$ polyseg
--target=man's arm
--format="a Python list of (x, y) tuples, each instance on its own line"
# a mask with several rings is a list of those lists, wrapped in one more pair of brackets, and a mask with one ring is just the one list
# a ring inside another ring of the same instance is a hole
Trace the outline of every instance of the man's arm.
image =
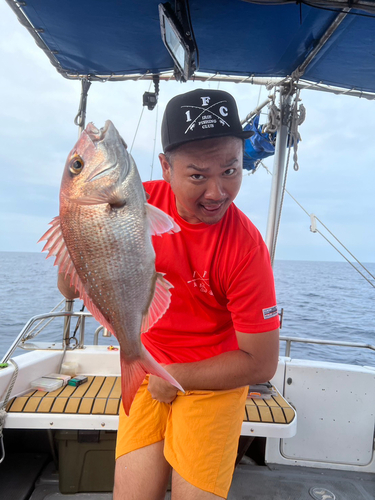
[[(180, 383), (185, 390), (225, 390), (265, 382), (271, 379), (276, 371), (279, 353), (279, 329), (271, 331), (255, 334), (236, 332), (239, 350), (226, 352), (217, 356), (204, 360), (190, 363), (172, 364), (165, 367), (168, 372)], [(171, 402), (175, 397), (177, 389), (158, 377), (150, 376), (149, 390), (153, 398), (163, 402)]]

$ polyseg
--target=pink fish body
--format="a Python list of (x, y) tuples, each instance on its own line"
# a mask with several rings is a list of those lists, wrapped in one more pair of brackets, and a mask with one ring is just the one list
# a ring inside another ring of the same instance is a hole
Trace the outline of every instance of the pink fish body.
[(59, 273), (71, 274), (71, 283), (78, 291), (87, 308), (98, 321), (115, 335), (119, 340), (122, 378), (122, 401), (127, 415), (137, 390), (148, 372), (159, 376), (182, 390), (181, 386), (155, 361), (142, 345), (140, 335), (159, 319), (169, 307), (172, 285), (155, 271), (155, 255), (150, 236), (167, 232), (176, 232), (181, 230), (171, 217), (147, 203), (143, 187), (134, 161), (114, 125), (108, 120), (100, 131), (90, 122), (68, 157), (63, 174), (60, 193), (60, 215), (51, 222), (52, 226), (40, 240), (48, 240), (43, 250), (49, 250), (48, 257), (55, 256), (55, 265), (59, 265)]

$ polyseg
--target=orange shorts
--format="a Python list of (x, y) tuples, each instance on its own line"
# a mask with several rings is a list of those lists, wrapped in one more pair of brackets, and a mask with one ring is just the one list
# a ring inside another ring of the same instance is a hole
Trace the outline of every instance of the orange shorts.
[(137, 394), (130, 411), (130, 416), (126, 417), (121, 404), (116, 450), (116, 458), (164, 439), (164, 456), (173, 469), (187, 481), (198, 488), (226, 498), (231, 484), (237, 452), (247, 393), (247, 387), (223, 391), (193, 391), (179, 392), (172, 404), (160, 403), (152, 398), (147, 389), (148, 377), (146, 377)]

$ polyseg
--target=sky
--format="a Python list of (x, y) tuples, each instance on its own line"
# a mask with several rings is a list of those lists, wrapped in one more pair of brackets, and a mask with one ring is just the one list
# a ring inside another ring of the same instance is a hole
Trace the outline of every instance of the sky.
[[(59, 75), (5, 2), (0, 2), (0, 9), (0, 235), (0, 251), (16, 251), (39, 252), (43, 246), (36, 242), (46, 230), (51, 219), (58, 214), (58, 200), (61, 177), (66, 158), (77, 139), (78, 130), (73, 122), (78, 110), (81, 82), (68, 80)], [(306, 119), (300, 128), (302, 139), (299, 145), (298, 160), (300, 168), (296, 173), (290, 165), (287, 189), (309, 213), (315, 213), (361, 262), (375, 262), (374, 197), (375, 178), (374, 157), (375, 103), (364, 99), (307, 90), (300, 94), (306, 110)], [(158, 109), (153, 111), (144, 110), (137, 135), (135, 133), (142, 110), (142, 94), (149, 89), (150, 82), (121, 82), (93, 83), (89, 91), (86, 123), (92, 121), (100, 128), (107, 119), (111, 119), (129, 146), (135, 140), (132, 152), (143, 180), (162, 178), (157, 155), (161, 152), (160, 123), (166, 103), (174, 95), (200, 87), (218, 88), (218, 83), (193, 83), (161, 82)], [(294, 260), (341, 261), (342, 257), (319, 235), (310, 232), (310, 218), (286, 195), (275, 259)], [(244, 174), (243, 183), (235, 204), (254, 222), (265, 238), (271, 182), (271, 176), (261, 167), (254, 175)], [(233, 94), (237, 101), (240, 117), (244, 117), (269, 95), (265, 88), (246, 84), (220, 84), (220, 88)], [(265, 160), (265, 164), (272, 170), (273, 158)], [(266, 122), (266, 116), (261, 116), (260, 123)]]

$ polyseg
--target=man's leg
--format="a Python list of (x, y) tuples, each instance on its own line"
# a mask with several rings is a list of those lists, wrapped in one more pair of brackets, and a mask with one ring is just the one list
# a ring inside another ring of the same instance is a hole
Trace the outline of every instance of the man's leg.
[(189, 483), (184, 479), (173, 469), (172, 476), (172, 500), (211, 500), (218, 499), (222, 500), (223, 497), (218, 496), (210, 492), (205, 491), (198, 488)]
[(170, 466), (164, 457), (163, 451), (164, 445), (164, 441), (160, 441), (136, 450), (121, 456), (116, 461), (114, 490), (113, 495), (113, 500), (164, 500), (171, 470)]
[(231, 484), (237, 452), (247, 394), (247, 387), (233, 390), (223, 391), (188, 391), (184, 394), (179, 394), (172, 404), (167, 423), (164, 442), (164, 455), (173, 469), (172, 478), (172, 500), (203, 500), (222, 498), (226, 498)]

